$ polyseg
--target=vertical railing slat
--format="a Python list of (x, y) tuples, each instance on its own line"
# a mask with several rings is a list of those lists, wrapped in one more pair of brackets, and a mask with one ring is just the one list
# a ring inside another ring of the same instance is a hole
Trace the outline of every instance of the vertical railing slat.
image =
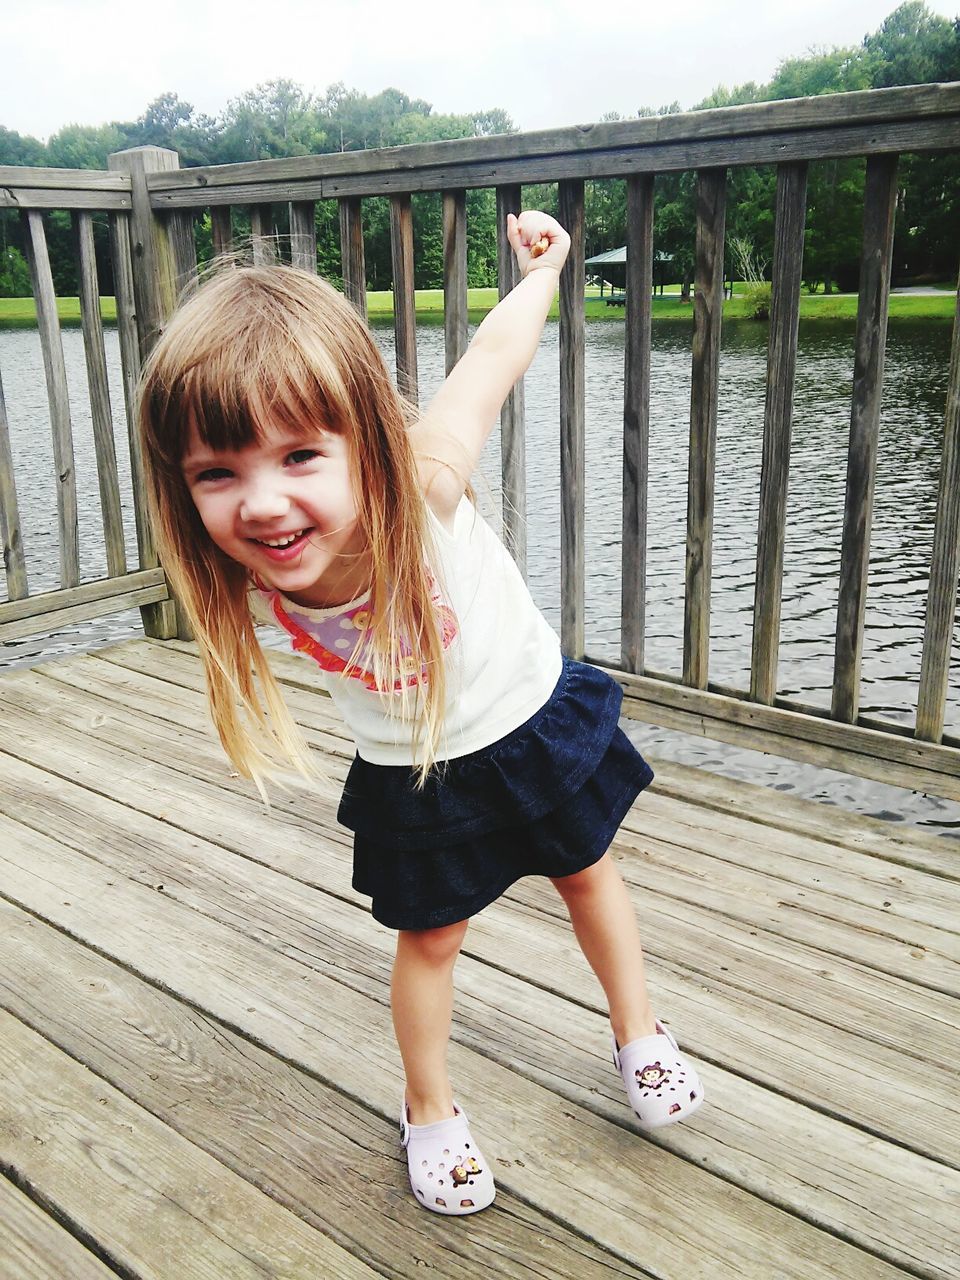
[(410, 193), (391, 196), (391, 238), (394, 318), (396, 349), (397, 385), (402, 395), (415, 404), (418, 399), (416, 328), (414, 277), (414, 249), (412, 203)]
[(213, 206), (210, 211), (213, 254), (217, 257), (226, 256), (233, 252), (233, 243), (231, 210), (230, 206)]
[(697, 177), (697, 230), (689, 460), (684, 625), (683, 683), (702, 690), (708, 683), (713, 521), (720, 340), (722, 316), (726, 189), (726, 169), (702, 170)]
[(957, 584), (960, 567), (960, 287), (955, 314), (946, 403), (943, 449), (932, 554), (919, 687), (916, 738), (939, 743), (942, 737), (951, 652), (957, 612)]
[(361, 201), (359, 197), (345, 197), (338, 200), (340, 228), (342, 272), (344, 293), (366, 320), (367, 314), (365, 259), (362, 224)]
[(854, 724), (859, 712), (861, 663), (879, 427), (897, 191), (897, 155), (869, 156), (866, 173), (863, 237), (857, 318), (856, 349), (838, 603), (832, 709), (833, 718)]
[(579, 179), (561, 181), (558, 185), (560, 221), (571, 237), (569, 259), (560, 279), (560, 405), (561, 463), (561, 641), (564, 652), (575, 659), (582, 659), (584, 652), (585, 535), (584, 530), (585, 434), (585, 324), (583, 287), (585, 267), (584, 182)]
[(78, 586), (80, 579), (76, 482), (73, 444), (66, 374), (57, 306), (42, 214), (37, 210), (28, 210), (24, 215), (24, 235), (33, 286), (50, 409), (59, 527), (61, 587)]
[(778, 168), (764, 428), (751, 667), (751, 699), (772, 706), (776, 690), (781, 613), (786, 516), (805, 222), (807, 162), (781, 164)]
[(269, 203), (263, 204), (250, 205), (252, 253), (254, 265), (264, 265), (275, 261), (272, 207)]
[(317, 272), (317, 249), (315, 215), (315, 203), (311, 201), (292, 201), (289, 205), (290, 237), (291, 243), (291, 264), (315, 275)]
[(108, 576), (117, 576), (126, 572), (126, 561), (113, 422), (109, 391), (91, 213), (80, 211), (74, 214), (73, 221), (79, 260), (79, 285), (82, 325), (105, 544)]
[(140, 567), (150, 567), (148, 547), (152, 548), (144, 498), (144, 486), (139, 447), (139, 436), (135, 429), (136, 393), (141, 368), (140, 351), (137, 328), (135, 288), (133, 274), (129, 214), (120, 212), (110, 214), (111, 250), (124, 397), (130, 444), (131, 467)]
[(7, 587), (7, 596), (10, 601), (23, 599), (29, 594), (29, 590), (23, 549), (8, 423), (2, 381), (0, 377), (0, 536)]
[(442, 192), (443, 212), (443, 270), (444, 292), (445, 371), (448, 375), (466, 350), (468, 334), (467, 246), (466, 237), (466, 193), (463, 189)]
[(185, 290), (196, 281), (198, 269), (193, 210), (176, 210), (167, 215), (167, 232), (172, 248), (175, 273), (175, 289), (177, 301), (181, 297)]
[(623, 474), (621, 624), (621, 662), (625, 669), (642, 674), (644, 662), (647, 510), (649, 457), (649, 423), (653, 256), (654, 175), (645, 174), (627, 179), (627, 214)]
[[(500, 415), (502, 494), (502, 526), (503, 540), (525, 580), (527, 575), (525, 416), (524, 381), (520, 378), (505, 399)], [(496, 209), (498, 272), (498, 295), (502, 299), (514, 288), (519, 279), (519, 270), (514, 252), (507, 238), (506, 226), (508, 213), (520, 214), (521, 190), (519, 184), (496, 188)]]

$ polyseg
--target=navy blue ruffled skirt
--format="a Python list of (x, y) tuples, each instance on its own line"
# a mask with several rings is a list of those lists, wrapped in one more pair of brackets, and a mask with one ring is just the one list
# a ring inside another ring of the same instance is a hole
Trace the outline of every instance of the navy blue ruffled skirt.
[(432, 929), (466, 919), (494, 901), (515, 881), (530, 874), (557, 878), (583, 870), (603, 856), (632, 802), (654, 777), (651, 768), (618, 727), (622, 690), (615, 680), (599, 669), (564, 657), (561, 675), (551, 697), (529, 720), (498, 741), (474, 753), (441, 763), (418, 792), (411, 767), (376, 765), (356, 757), (348, 774), (338, 813), (339, 821), (354, 832), (353, 888), (372, 898), (372, 914), (386, 926), (399, 929)]

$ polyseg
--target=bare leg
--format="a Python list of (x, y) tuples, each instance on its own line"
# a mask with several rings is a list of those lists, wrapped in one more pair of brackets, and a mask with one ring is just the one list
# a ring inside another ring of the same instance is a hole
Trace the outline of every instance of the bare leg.
[(467, 929), (467, 920), (441, 928), (418, 931), (400, 931), (392, 976), (391, 1001), (395, 1031), (406, 1075), (406, 1096), (410, 1123), (418, 1126), (454, 1116), (453, 1097), (447, 1069), (447, 1051), (453, 1007), (453, 969)]
[(655, 1034), (655, 1020), (646, 989), (643, 955), (634, 908), (620, 874), (608, 852), (594, 865), (578, 873), (551, 880), (568, 908), (576, 936), (584, 954), (600, 981), (607, 998), (612, 1028), (621, 1047), (640, 1037)]

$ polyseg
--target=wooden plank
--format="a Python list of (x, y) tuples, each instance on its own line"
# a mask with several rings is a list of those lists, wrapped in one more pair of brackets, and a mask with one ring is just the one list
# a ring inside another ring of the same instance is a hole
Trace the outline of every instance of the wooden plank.
[[(592, 152), (650, 148), (667, 143), (688, 145), (705, 140), (749, 139), (755, 135), (789, 136), (802, 130), (827, 136), (854, 123), (877, 138), (883, 129), (905, 122), (936, 122), (939, 116), (954, 126), (960, 111), (960, 89), (957, 84), (931, 84), (761, 103), (632, 120), (415, 145), (192, 168), (150, 179), (151, 190), (156, 196), (193, 187), (208, 190), (250, 181), (270, 183), (393, 171), (408, 177), (417, 169), (464, 164), (502, 164), (519, 158), (535, 160), (565, 153), (586, 157)], [(0, 169), (0, 185), (4, 184), (3, 175), (19, 172)]]
[(468, 309), (466, 215), (466, 192), (462, 190), (449, 190), (442, 193), (443, 223), (443, 259), (445, 370), (448, 375), (464, 353), (468, 342)]
[(643, 175), (627, 179), (627, 213), (623, 470), (622, 497), (621, 660), (625, 669), (642, 673), (644, 662), (647, 514), (649, 459), (649, 417), (653, 260), (654, 175)]
[(276, 260), (276, 242), (271, 203), (259, 203), (250, 205), (251, 239), (253, 265), (266, 265)]
[(166, 227), (171, 246), (174, 265), (176, 297), (178, 301), (191, 286), (196, 282), (198, 273), (197, 253), (194, 232), (194, 215), (191, 210), (175, 211), (167, 216)]
[(0, 1180), (0, 1256), (4, 1258), (5, 1280), (62, 1280), (67, 1275), (73, 1280), (116, 1280), (116, 1271), (101, 1262), (63, 1226), (20, 1191), (7, 1176)]
[[(525, 417), (524, 381), (522, 376), (507, 395), (500, 412), (502, 494), (502, 538), (525, 581), (527, 577), (526, 468)], [(506, 235), (507, 215), (521, 213), (521, 188), (517, 185), (496, 187), (496, 212), (498, 271), (498, 293), (501, 300), (515, 287), (520, 278), (516, 257)]]
[(165, 585), (165, 576), (162, 568), (156, 567), (152, 569), (131, 572), (118, 577), (110, 577), (96, 580), (71, 588), (46, 592), (15, 602), (0, 602), (0, 625), (54, 612), (62, 608), (97, 600), (102, 600), (134, 590)]
[(751, 667), (751, 699), (770, 705), (776, 693), (781, 613), (786, 516), (806, 204), (807, 165), (803, 163), (778, 166), (767, 372)]
[(317, 248), (315, 214), (315, 205), (313, 201), (294, 201), (289, 204), (289, 215), (292, 265), (317, 275)]
[(361, 202), (359, 198), (350, 197), (338, 200), (341, 245), (342, 273), (345, 296), (351, 301), (365, 319), (367, 315), (366, 282)]
[(0, 1058), (8, 1085), (2, 1096), (4, 1164), (16, 1179), (37, 1187), (86, 1238), (97, 1240), (102, 1250), (127, 1275), (179, 1272), (222, 1274), (253, 1280), (271, 1270), (342, 1277), (373, 1277), (376, 1273), (235, 1173), (8, 1014), (1, 1013)]
[(229, 255), (233, 252), (233, 243), (231, 213), (231, 207), (227, 206), (214, 206), (210, 209), (213, 252), (215, 257), (223, 257)]
[[(721, 139), (624, 147), (610, 151), (564, 152), (539, 158), (447, 164), (412, 170), (396, 166), (357, 174), (282, 180), (268, 183), (265, 173), (237, 185), (217, 188), (216, 199), (232, 203), (252, 203), (260, 201), (395, 195), (399, 192), (434, 191), (455, 187), (495, 187), (500, 185), (546, 183), (571, 178), (625, 177), (639, 173), (660, 173), (905, 152), (956, 151), (960, 134), (960, 117), (929, 122), (904, 121), (879, 127), (862, 125)], [(211, 197), (206, 187), (156, 191), (152, 197), (155, 208), (207, 206)]]
[(22, 214), (25, 246), (30, 269), (43, 357), (52, 433), (58, 517), (61, 586), (75, 586), (80, 581), (76, 478), (69, 401), (57, 305), (42, 215), (38, 210)]
[(0, 375), (0, 540), (6, 577), (8, 599), (12, 601), (19, 600), (27, 596), (29, 591), (22, 540), (8, 421), (3, 390), (2, 377)]
[[(881, 932), (909, 931), (912, 923), (947, 934), (960, 934), (960, 881), (902, 866), (891, 866), (885, 860), (829, 842), (700, 806), (695, 795), (685, 800), (651, 791), (628, 814), (624, 824), (626, 848), (641, 846), (648, 837), (662, 843), (665, 856), (669, 856), (668, 846), (732, 864), (741, 872), (751, 871), (767, 889), (776, 891), (768, 877), (786, 883), (795, 907), (822, 915), (843, 914), (845, 902), (873, 913)], [(923, 1007), (946, 1017), (952, 997), (904, 981), (901, 988), (873, 970), (873, 988), (884, 991), (887, 998), (911, 1009), (918, 998)], [(919, 1051), (926, 1054), (929, 1050), (946, 1069), (951, 1067), (949, 1027), (942, 1024), (930, 1030), (930, 1043)], [(874, 1020), (863, 1033), (881, 1037), (892, 1048), (898, 1043), (895, 1031)], [(56, 662), (44, 665), (45, 674), (57, 679), (62, 666)], [(847, 980), (854, 986), (858, 981), (852, 967)], [(721, 881), (726, 874), (725, 865), (715, 868)], [(862, 982), (869, 986), (871, 979), (865, 972)], [(796, 1000), (810, 993), (795, 991)], [(820, 893), (836, 899), (830, 904)]]
[(409, 194), (392, 197), (390, 209), (393, 296), (396, 355), (397, 384), (401, 395), (414, 404), (418, 402), (418, 387), (414, 274), (414, 249), (412, 203)]
[(584, 365), (585, 327), (583, 293), (585, 248), (584, 185), (580, 179), (559, 183), (559, 220), (571, 236), (571, 246), (566, 266), (560, 277), (560, 433), (561, 467), (561, 643), (565, 653), (576, 659), (582, 658), (584, 648), (585, 539), (584, 510), (585, 458), (585, 372)]
[[(12, 1012), (30, 1011), (32, 1026), (166, 1124), (171, 1124), (256, 1185), (270, 1188), (270, 1196), (312, 1226), (357, 1253), (382, 1276), (413, 1280), (430, 1267), (439, 1277), (449, 1273), (451, 1240), (431, 1214), (404, 1212), (383, 1231), (385, 1199), (403, 1195), (404, 1163), (383, 1119), (348, 1094), (287, 1063), (228, 1028), (197, 1016), (191, 1009), (85, 948), (81, 955), (85, 982), (64, 999), (65, 979), (77, 966), (78, 945), (12, 907), (0, 907), (3, 929), (0, 954), (18, 967), (8, 971), (3, 991)], [(498, 1214), (477, 1216), (471, 1224), (469, 1254), (485, 1276), (525, 1280), (531, 1268), (543, 1275), (577, 1274), (584, 1265), (604, 1280), (629, 1274), (619, 1260), (501, 1191)], [(139, 821), (137, 841), (155, 839), (171, 868), (191, 838), (160, 822)], [(382, 971), (363, 985), (385, 992), (387, 958), (373, 921), (365, 920), (373, 966)], [(104, 827), (121, 858), (123, 842), (115, 819)], [(190, 1074), (188, 1103), (183, 1078), (185, 1062), (204, 1065)], [(261, 1116), (270, 1115), (274, 1140), (264, 1142)], [(231, 860), (221, 853), (221, 868), (229, 885)], [(158, 867), (154, 883), (171, 879)], [(331, 930), (325, 930), (324, 953), (330, 947)], [(118, 816), (130, 811), (114, 804)], [(363, 914), (347, 907), (363, 923)]]
[(91, 214), (82, 212), (74, 215), (74, 230), (79, 252), (79, 286), (84, 344), (106, 554), (107, 571), (111, 577), (126, 573), (126, 557), (112, 414), (110, 402)]
[[(177, 1018), (174, 1010), (151, 1007), (169, 999), (126, 974), (106, 981), (115, 996), (108, 1009), (84, 988), (76, 993), (82, 1008), (75, 1014), (73, 1003), (56, 999), (55, 968), (72, 969), (66, 949), (72, 944), (40, 925), (30, 929), (19, 926), (11, 908), (7, 907), (3, 933), (4, 961), (0, 973), (7, 974), (6, 1001), (15, 1012), (21, 1004), (29, 1007), (47, 1036), (65, 1045), (71, 1055), (90, 1064), (102, 1076), (119, 1084), (123, 1091), (139, 1102), (146, 1094), (148, 1108), (162, 1117), (167, 1103), (162, 1089), (150, 1085), (150, 1078), (168, 1079), (171, 1072), (160, 1057), (171, 1043), (181, 1047), (203, 1034), (202, 1028), (184, 1026), (184, 1033), (148, 1038), (147, 1046), (124, 1046), (129, 1030), (143, 1024), (168, 1026)], [(598, 1070), (598, 1055), (581, 1049), (576, 1063), (550, 1079), (549, 1058), (538, 1055), (538, 1042), (554, 1034), (570, 1041), (570, 1053), (578, 1046), (589, 1046), (600, 1030), (601, 1017), (595, 1013), (584, 1016), (576, 1006), (547, 992), (535, 992), (535, 1004), (523, 1001), (524, 958), (508, 936), (530, 934), (533, 943), (539, 934), (543, 916), (531, 911), (522, 927), (512, 927), (509, 917), (491, 927), (491, 913), (478, 922), (482, 932), (471, 931), (469, 949), (458, 967), (458, 1025), (468, 1025), (471, 1037), (482, 1037), (488, 1051), (499, 1056), (501, 1039), (504, 1052), (558, 1092), (581, 1103), (588, 1095), (591, 1106), (615, 1120), (622, 1101)], [(80, 848), (83, 827), (93, 821), (102, 834), (101, 843), (114, 870), (145, 883), (163, 883), (171, 894), (213, 917), (235, 918), (229, 902), (231, 880), (243, 874), (224, 848), (241, 848), (253, 833), (247, 833), (239, 815), (225, 828), (221, 842), (198, 848), (196, 838), (134, 814), (125, 807), (91, 797), (95, 805), (88, 815), (71, 809), (38, 772), (15, 763), (13, 776), (17, 795), (24, 795), (24, 815), (32, 792), (38, 821), (48, 822), (51, 811), (73, 847)], [(254, 917), (247, 916), (246, 925), (283, 938), (283, 946), (293, 949), (308, 947), (315, 963), (356, 955), (361, 973), (354, 972), (353, 984), (372, 990), (386, 988), (388, 955), (381, 953), (375, 926), (365, 914), (332, 897), (322, 915), (326, 928), (321, 939), (313, 929), (300, 943), (296, 894), (304, 890), (263, 869), (255, 872), (257, 883), (246, 883), (249, 901), (256, 904)], [(847, 1128), (794, 1105), (797, 1119), (810, 1127), (794, 1150), (813, 1161), (818, 1151), (831, 1152), (836, 1167), (855, 1135)], [(232, 1125), (244, 1131), (247, 1117), (257, 1110), (244, 1101), (247, 1086), (238, 1078), (229, 1094), (237, 1114), (209, 1115), (203, 1131), (219, 1145), (229, 1145), (234, 1167), (245, 1160), (227, 1134)], [(918, 1182), (903, 1178), (895, 1193), (901, 1200), (893, 1218), (901, 1225), (931, 1203), (918, 1192), (941, 1196), (915, 1156), (902, 1152)], [(284, 1087), (284, 1079), (293, 1069), (279, 1063), (260, 1065), (261, 1051), (240, 1041), (237, 1047), (246, 1053), (260, 1093), (284, 1110), (280, 1097), (310, 1086)], [(336, 855), (322, 840), (315, 842), (319, 864), (311, 868), (311, 880), (323, 884), (347, 874), (348, 851)], [(810, 1193), (809, 1180), (792, 1176), (789, 1140), (778, 1153), (778, 1187), (782, 1197), (788, 1181), (791, 1207)], [(739, 1109), (720, 1103), (721, 1113), (728, 1110), (735, 1125), (739, 1115), (761, 1122), (762, 1092), (753, 1086)], [(495, 963), (502, 955), (510, 971), (500, 976), (496, 1011), (490, 1005), (483, 961)], [(188, 1051), (191, 1060), (210, 1063), (231, 1050), (232, 1034), (221, 1030), (220, 1046)], [(215, 1089), (215, 1080), (232, 1079), (235, 1072), (227, 1058), (221, 1070), (211, 1070), (211, 1104), (223, 1108), (223, 1097)], [(572, 996), (579, 997), (587, 1008), (593, 1005), (589, 976), (582, 974), (578, 983), (571, 968)], [(740, 1142), (732, 1145), (739, 1159), (759, 1156), (755, 1134), (743, 1134)], [(296, 867), (283, 861), (284, 848), (294, 848), (298, 840), (276, 841), (275, 824), (264, 824), (272, 828), (280, 860), (275, 866), (296, 875)], [(870, 1205), (873, 1214), (880, 1208), (875, 1194), (864, 1199), (837, 1196), (841, 1216), (851, 1202)], [(202, 1081), (194, 1082), (192, 1115), (201, 1123), (198, 1112), (205, 1092)], [(804, 1205), (805, 1216), (822, 1222), (825, 1196), (818, 1196), (820, 1206)], [(723, 1157), (714, 1127), (709, 1159), (712, 1170)], [(98, 990), (98, 968), (107, 964), (95, 956), (92, 972), (86, 972), (91, 988)], [(785, 1139), (793, 1117), (784, 1108), (776, 1131)], [(869, 1148), (856, 1152), (857, 1170), (870, 1163)], [(310, 1125), (309, 1117), (327, 1109), (313, 1104), (306, 1109), (301, 1123)], [(717, 1122), (718, 1095), (715, 1086), (711, 1090), (711, 1110)], [(792, 993), (796, 995), (798, 971), (779, 963), (793, 979)], [(130, 992), (118, 1010), (116, 984)], [(581, 1084), (581, 1095), (565, 1086), (565, 1076)], [(83, 806), (92, 793), (72, 787)], [(276, 930), (269, 921), (273, 915), (289, 922)], [(115, 1031), (104, 1021), (112, 1016), (123, 1020)], [(340, 1211), (355, 1217), (360, 1206), (350, 1205)], [(149, 865), (144, 864), (143, 850), (151, 850)], [(727, 1094), (727, 1074), (723, 1072), (723, 1092)], [(310, 1205), (312, 1197), (306, 1194), (300, 1202)], [(811, 952), (809, 964), (817, 964), (816, 953)], [(846, 1234), (858, 1227), (848, 1221)], [(880, 1178), (882, 1165), (871, 1171)], [(878, 1139), (870, 1137), (869, 1142), (879, 1147)], [(144, 1051), (154, 1060), (144, 1062)], [(285, 1188), (285, 1178), (274, 1185)], [(937, 1242), (930, 1240), (931, 1256)], [(741, 978), (750, 983), (748, 971)], [(554, 937), (558, 932), (547, 923)], [(776, 963), (777, 951), (769, 957)]]
[(939, 743), (942, 736), (957, 604), (956, 586), (960, 567), (960, 293), (959, 289), (955, 315), (945, 413), (944, 436), (936, 518), (935, 522), (919, 687), (916, 732), (918, 738)]
[(0, 624), (0, 643), (9, 643), (33, 636), (50, 634), (80, 622), (111, 615), (133, 608), (138, 608), (172, 599), (165, 581), (158, 585), (139, 588), (97, 599), (86, 599), (77, 604), (49, 611), (13, 622)]
[(723, 299), (726, 180), (726, 170), (700, 171), (697, 180), (697, 229), (688, 486), (684, 616), (683, 679), (686, 684), (704, 690), (708, 681), (714, 492), (720, 339)]
[(47, 189), (66, 195), (85, 191), (94, 192), (130, 193), (130, 182), (120, 174), (105, 170), (46, 167), (31, 167), (16, 165), (0, 165), (0, 187), (7, 188), (21, 186), (26, 188)]
[[(491, 1145), (512, 1154), (498, 1175), (506, 1192), (514, 1188), (513, 1168), (546, 1167), (545, 1135), (555, 1135), (563, 1110), (574, 1116), (582, 1139), (574, 1161), (554, 1161), (551, 1179), (537, 1180), (533, 1197), (541, 1207), (600, 1240), (633, 1265), (655, 1266), (666, 1274), (706, 1274), (732, 1266), (746, 1234), (755, 1277), (776, 1273), (789, 1257), (799, 1258), (804, 1275), (828, 1275), (841, 1261), (846, 1275), (887, 1275), (890, 1269), (830, 1237), (818, 1241), (807, 1226), (732, 1187), (702, 1176), (694, 1163), (680, 1162), (576, 1104), (560, 1102), (526, 1078), (453, 1043), (450, 1060), (467, 1102), (479, 1090), (486, 1099), (483, 1123)], [(68, 914), (72, 935), (109, 952), (165, 990), (171, 991), (325, 1079), (356, 1081), (356, 1054), (377, 1054), (378, 1070), (362, 1081), (364, 1100), (390, 1116), (399, 1069), (394, 1051), (383, 1053), (383, 1037), (388, 1034), (385, 1007), (373, 1026), (369, 1004), (318, 968), (309, 974), (314, 996), (305, 1006), (297, 984), (303, 970), (284, 955), (241, 945), (234, 931), (151, 890), (116, 882), (116, 872), (87, 870), (78, 879), (75, 857), (65, 860), (49, 842), (32, 835), (15, 868), (4, 874), (11, 894), (60, 927)], [(623, 1188), (637, 1176), (641, 1145), (647, 1174), (664, 1194), (663, 1204), (624, 1211)], [(671, 1228), (674, 1206), (695, 1196), (706, 1227), (692, 1248), (682, 1243), (686, 1234)], [(591, 1165), (589, 1204), (582, 1197), (584, 1159)], [(704, 1242), (729, 1239), (730, 1246), (711, 1243), (702, 1269), (695, 1270)], [(564, 975), (569, 971), (569, 929), (563, 929)], [(323, 1010), (323, 1035), (314, 1029), (312, 1008)], [(140, 924), (147, 909), (154, 922), (146, 937)], [(11, 865), (8, 839), (0, 856)], [(100, 882), (109, 880), (114, 891), (107, 895)], [(570, 1193), (579, 1176), (580, 1196)]]
[[(656, 778), (650, 793), (687, 802), (693, 797), (709, 823), (729, 813), (774, 838), (779, 831), (798, 833), (813, 845), (824, 844), (857, 850), (890, 864), (891, 875), (899, 865), (927, 871), (945, 880), (960, 881), (960, 863), (951, 842), (932, 831), (912, 824), (891, 822), (817, 802), (784, 791), (660, 759), (656, 762)], [(109, 651), (113, 655), (118, 651), (112, 646)]]
[(867, 163), (862, 251), (860, 272), (855, 363), (840, 571), (832, 703), (832, 715), (838, 720), (855, 722), (859, 709), (861, 664), (880, 415), (897, 192), (897, 156), (871, 157)]
[(97, 211), (116, 211), (131, 208), (130, 195), (107, 191), (84, 191), (80, 190), (64, 191), (17, 187), (0, 187), (0, 208), (15, 209), (21, 211), (32, 210), (61, 209)]

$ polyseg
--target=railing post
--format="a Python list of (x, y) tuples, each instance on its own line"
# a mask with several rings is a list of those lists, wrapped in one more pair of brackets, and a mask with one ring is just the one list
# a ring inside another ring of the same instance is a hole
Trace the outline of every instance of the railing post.
[[(149, 355), (175, 305), (177, 294), (177, 270), (175, 253), (164, 222), (152, 209), (146, 179), (147, 173), (180, 168), (179, 157), (174, 151), (151, 146), (145, 146), (114, 153), (108, 157), (108, 169), (128, 173), (131, 179), (130, 256), (135, 314), (141, 363)], [(140, 540), (140, 568), (153, 568), (159, 563), (148, 526), (147, 514), (143, 507), (142, 458), (136, 422), (131, 417), (128, 426), (135, 501), (140, 507), (137, 524), (145, 530)], [(189, 628), (177, 609), (175, 599), (143, 607), (141, 611), (145, 634), (155, 638), (190, 638)]]

